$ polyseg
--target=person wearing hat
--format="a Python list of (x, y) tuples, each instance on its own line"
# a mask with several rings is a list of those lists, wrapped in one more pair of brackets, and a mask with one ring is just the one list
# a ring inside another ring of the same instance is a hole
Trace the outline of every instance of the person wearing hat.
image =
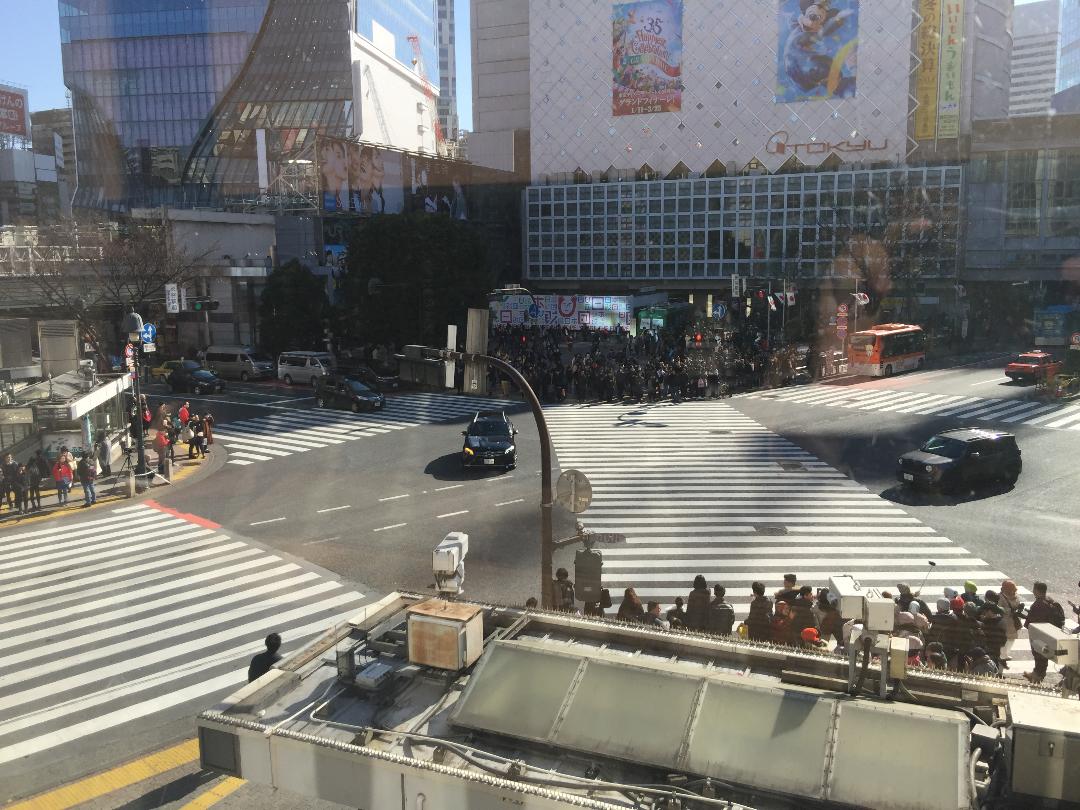
[(822, 649), (826, 647), (827, 643), (821, 639), (818, 630), (813, 627), (806, 627), (800, 633), (800, 646), (805, 649)]
[(1011, 650), (1016, 641), (1022, 622), (1021, 616), (1023, 604), (1020, 600), (1017, 587), (1014, 581), (1007, 579), (1000, 585), (998, 604), (1004, 611), (1004, 618), (1003, 622), (1006, 635), (1006, 641), (1001, 653), (1001, 658), (1004, 664), (1010, 660)]
[(980, 646), (976, 646), (967, 653), (967, 671), (972, 675), (988, 677), (996, 677), (999, 673), (997, 666), (995, 664), (984, 648)]
[(960, 596), (965, 603), (974, 603), (977, 607), (981, 607), (983, 600), (978, 594), (978, 588), (975, 582), (969, 580), (964, 582), (964, 591)]
[(1003, 611), (993, 602), (985, 601), (979, 611), (979, 622), (986, 641), (985, 649), (998, 671), (1002, 670), (1005, 666), (1001, 659), (1002, 651), (1006, 642), (1006, 632)]
[(921, 611), (929, 619), (931, 615), (929, 608), (924, 604), (919, 603), (913, 611), (912, 604), (917, 602), (916, 596), (906, 583), (899, 583), (897, 586), (898, 595), (895, 600), (901, 611), (906, 611), (914, 613)]

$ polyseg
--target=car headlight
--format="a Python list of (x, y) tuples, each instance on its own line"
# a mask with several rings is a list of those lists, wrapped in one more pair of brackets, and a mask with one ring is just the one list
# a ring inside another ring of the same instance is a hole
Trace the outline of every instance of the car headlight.
[(509, 454), (515, 452), (516, 448), (512, 443), (504, 452), (505, 454)]
[(463, 448), (463, 454), (467, 456), (471, 456), (475, 454), (472, 448), (471, 448), (467, 446)]
[(931, 465), (925, 465), (925, 471), (928, 472), (932, 472), (933, 468)]

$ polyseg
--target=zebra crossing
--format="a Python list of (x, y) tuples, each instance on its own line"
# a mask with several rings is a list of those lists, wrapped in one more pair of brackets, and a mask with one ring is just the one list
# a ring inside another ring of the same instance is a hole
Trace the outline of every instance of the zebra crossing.
[[(962, 591), (964, 581), (973, 580), (980, 590), (998, 589), (1007, 575), (789, 441), (773, 433), (724, 402), (687, 402), (646, 406), (557, 406), (545, 412), (561, 469), (579, 468), (593, 484), (592, 506), (579, 517), (587, 528), (596, 532), (625, 534), (626, 545), (604, 547), (603, 581), (617, 606), (626, 587), (634, 587), (642, 601), (656, 600), (667, 608), (678, 595), (685, 598), (697, 573), (727, 588), (727, 597), (741, 620), (747, 614), (754, 580), (764, 582), (770, 594), (781, 587), (784, 573), (796, 572), (800, 583), (824, 588), (831, 574), (848, 574), (867, 585), (894, 591), (898, 582), (919, 589), (933, 611), (946, 586)], [(1032, 668), (1027, 641), (1021, 638), (1013, 649), (1010, 673)], [(1031, 591), (1019, 588), (1027, 602)], [(937, 565), (927, 573), (929, 559)]]
[(304, 410), (283, 408), (266, 415), (220, 425), (214, 429), (214, 440), (229, 449), (228, 464), (243, 466), (269, 461), (292, 455), (426, 424), (470, 418), (477, 410), (502, 409), (520, 406), (521, 401), (430, 393), (416, 393), (387, 398), (383, 410), (370, 413), (354, 413), (336, 410)]
[(363, 595), (304, 566), (224, 535), (216, 524), (143, 502), (87, 520), (36, 530), (0, 535), (0, 587), (5, 595), (0, 610), (0, 765), (196, 701), (209, 701), (244, 684), (250, 656), (263, 650), (263, 638), (273, 630), (283, 635), (283, 656), (352, 615), (365, 600)]
[(1039, 400), (994, 398), (939, 394), (923, 391), (884, 390), (872, 387), (813, 385), (810, 386), (753, 392), (741, 395), (741, 398), (769, 400), (793, 404), (821, 406), (880, 412), (951, 417), (959, 419), (1002, 423), (1008, 425), (1018, 424), (1058, 430), (1080, 430), (1080, 404), (1048, 403)]

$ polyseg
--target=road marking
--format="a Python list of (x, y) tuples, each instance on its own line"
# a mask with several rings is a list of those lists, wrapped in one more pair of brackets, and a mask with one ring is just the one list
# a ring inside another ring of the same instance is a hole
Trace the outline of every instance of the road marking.
[(340, 536), (332, 536), (321, 540), (311, 541), (304, 543), (305, 546), (309, 545), (313, 545), (326, 543), (341, 539)]
[(351, 505), (344, 505), (335, 507), (317, 510), (317, 513), (320, 514), (338, 511), (347, 509), (351, 508)]
[(438, 492), (460, 488), (464, 487), (464, 484), (459, 484), (455, 485), (451, 485), (437, 488), (433, 491)]
[(199, 760), (198, 740), (192, 739), (136, 760), (13, 805), (9, 805), (7, 810), (64, 810), (109, 794), (157, 775)]
[(235, 777), (226, 777), (225, 779), (181, 807), (181, 810), (207, 810), (246, 784), (245, 780)]
[(256, 526), (279, 522), (284, 521), (288, 518), (284, 517), (278, 517), (271, 519), (263, 520), (250, 523), (249, 526)]
[(381, 532), (389, 530), (403, 527), (407, 525), (407, 523), (401, 523), (373, 529), (373, 532)]
[(470, 511), (468, 510), (462, 510), (449, 513), (442, 514), (435, 517), (438, 519), (440, 519), (466, 514)]
[(403, 494), (381, 498), (378, 499), (380, 503), (384, 502), (397, 500), (410, 497), (410, 494)]
[(972, 388), (973, 387), (984, 385), (993, 384), (997, 384), (1010, 381), (1010, 378), (1003, 376), (993, 379), (970, 384)]
[(513, 500), (504, 502), (496, 503), (495, 506), (498, 507), (524, 502), (525, 498), (520, 498)]
[(487, 479), (486, 483), (494, 483), (513, 479), (515, 477), (512, 475), (503, 475), (498, 477)]

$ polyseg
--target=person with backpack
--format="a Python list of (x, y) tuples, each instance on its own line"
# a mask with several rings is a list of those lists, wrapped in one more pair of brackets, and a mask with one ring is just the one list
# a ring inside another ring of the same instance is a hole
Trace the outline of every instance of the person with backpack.
[[(1035, 600), (1028, 610), (1025, 625), (1026, 629), (1037, 623), (1048, 623), (1060, 629), (1064, 629), (1065, 615), (1062, 605), (1048, 596), (1048, 585), (1044, 582), (1035, 582), (1032, 589)], [(1032, 672), (1023, 674), (1027, 680), (1035, 684), (1041, 683), (1047, 673), (1048, 663), (1047, 658), (1032, 650), (1035, 666)]]
[(695, 577), (692, 590), (688, 595), (685, 620), (686, 628), (690, 630), (703, 631), (707, 629), (710, 600), (710, 595), (705, 577), (700, 574)]
[(92, 453), (83, 453), (77, 464), (77, 470), (78, 478), (83, 490), (84, 496), (84, 503), (82, 508), (90, 507), (96, 503), (96, 492), (95, 487), (97, 474), (96, 461)]
[(731, 604), (725, 601), (726, 590), (723, 585), (717, 584), (713, 587), (714, 597), (709, 606), (706, 629), (710, 634), (725, 636), (731, 635), (735, 617), (734, 610)]
[(567, 569), (561, 567), (556, 570), (556, 578), (553, 584), (554, 608), (559, 611), (570, 612), (575, 612), (575, 592), (573, 584), (568, 578), (568, 573)]

